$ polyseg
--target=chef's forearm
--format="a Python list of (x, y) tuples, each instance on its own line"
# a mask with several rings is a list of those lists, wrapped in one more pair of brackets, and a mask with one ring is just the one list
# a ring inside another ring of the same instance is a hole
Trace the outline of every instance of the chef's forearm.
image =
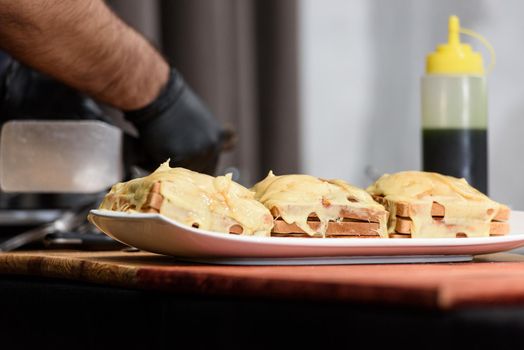
[(124, 110), (131, 110), (145, 106), (155, 98), (167, 80), (169, 67), (160, 54), (139, 34), (124, 23), (100, 0), (0, 0), (0, 46), (13, 56), (26, 64), (47, 74), (102, 101)]

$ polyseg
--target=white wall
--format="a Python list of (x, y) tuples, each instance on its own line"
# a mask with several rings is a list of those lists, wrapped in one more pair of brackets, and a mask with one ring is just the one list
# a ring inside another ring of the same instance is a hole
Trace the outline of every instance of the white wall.
[[(450, 14), (459, 15), (463, 26), (479, 32), (491, 42), (497, 54), (497, 66), (488, 78), (489, 98), (489, 176), (490, 196), (517, 209), (524, 209), (524, 20), (524, 1), (514, 0), (440, 0), (302, 0), (300, 4), (301, 18), (301, 109), (302, 113), (301, 138), (301, 171), (323, 177), (342, 178), (356, 185), (364, 187), (382, 173), (421, 168), (419, 81), (424, 71), (425, 57), (438, 44), (447, 41), (447, 19)], [(487, 65), (489, 58), (487, 51), (477, 42), (464, 39), (483, 54)]]

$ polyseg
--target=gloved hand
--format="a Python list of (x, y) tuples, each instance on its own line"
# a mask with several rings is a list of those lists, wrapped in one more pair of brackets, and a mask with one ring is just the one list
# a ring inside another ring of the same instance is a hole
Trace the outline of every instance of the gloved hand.
[(214, 173), (220, 153), (230, 135), (213, 116), (209, 110), (184, 81), (178, 72), (172, 68), (167, 84), (157, 99), (147, 106), (139, 110), (124, 112), (126, 119), (133, 123), (139, 132), (139, 146), (144, 152), (144, 156), (139, 165), (150, 171), (155, 169), (170, 157), (172, 166), (180, 166), (196, 171), (210, 174)]

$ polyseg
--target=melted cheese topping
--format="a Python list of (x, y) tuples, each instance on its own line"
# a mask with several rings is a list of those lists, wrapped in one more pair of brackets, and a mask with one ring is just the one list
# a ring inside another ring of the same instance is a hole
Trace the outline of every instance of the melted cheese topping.
[[(469, 237), (476, 237), (489, 236), (490, 223), (497, 214), (501, 205), (469, 185), (465, 179), (461, 179), (436, 173), (412, 171), (407, 171), (394, 174), (385, 174), (373, 184), (367, 188), (368, 193), (383, 196), (387, 202), (386, 207), (390, 213), (390, 220), (387, 228), (390, 233), (395, 231), (396, 221), (396, 210), (398, 201), (409, 203), (410, 209), (409, 216), (412, 220), (411, 233), (412, 238), (423, 237), (455, 237), (458, 232), (464, 233)], [(433, 202), (441, 204), (445, 210), (445, 217), (441, 220), (434, 220), (431, 214)]]
[[(368, 193), (341, 180), (323, 180), (307, 175), (290, 175), (276, 176), (270, 171), (266, 178), (252, 188), (256, 193), (255, 197), (269, 209), (277, 208), (280, 216), (287, 224), (295, 224), (302, 230), (310, 235), (321, 234), (324, 238), (329, 221), (341, 221), (340, 213), (341, 207), (351, 208), (352, 212), (361, 212), (362, 217), (368, 217), (370, 210), (382, 214), (382, 220), (379, 224), (380, 228), (378, 233), (383, 237), (387, 237), (386, 224), (387, 214), (383, 206), (374, 201)], [(308, 217), (314, 213), (318, 217), (321, 223), (317, 231), (313, 230), (307, 223)]]
[(170, 168), (167, 161), (149, 176), (114, 185), (101, 204), (100, 209), (134, 212), (142, 211), (154, 184), (160, 181), (160, 193), (163, 197), (159, 213), (180, 223), (190, 226), (197, 225), (201, 229), (212, 231), (229, 233), (231, 227), (238, 224), (242, 226), (243, 230), (242, 234), (269, 236), (273, 225), (273, 218), (268, 209), (254, 199), (254, 193), (231, 179), (231, 174), (215, 177), (195, 172), (182, 168)]

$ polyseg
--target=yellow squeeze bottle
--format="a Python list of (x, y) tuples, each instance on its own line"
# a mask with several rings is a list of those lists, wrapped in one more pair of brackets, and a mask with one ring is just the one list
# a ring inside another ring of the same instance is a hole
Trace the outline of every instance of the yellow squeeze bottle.
[(448, 43), (439, 45), (436, 51), (429, 54), (426, 60), (426, 74), (422, 77), (421, 86), (423, 171), (431, 171), (466, 179), (470, 185), (487, 194), (488, 175), (487, 108), (487, 92), (485, 72), (481, 54), (472, 50), (471, 46), (460, 42), (460, 33), (475, 37), (488, 47), (492, 54), (491, 67), (494, 63), (494, 54), (490, 44), (479, 35), (469, 30), (461, 29), (458, 17), (452, 15), (449, 19), (449, 30)]

